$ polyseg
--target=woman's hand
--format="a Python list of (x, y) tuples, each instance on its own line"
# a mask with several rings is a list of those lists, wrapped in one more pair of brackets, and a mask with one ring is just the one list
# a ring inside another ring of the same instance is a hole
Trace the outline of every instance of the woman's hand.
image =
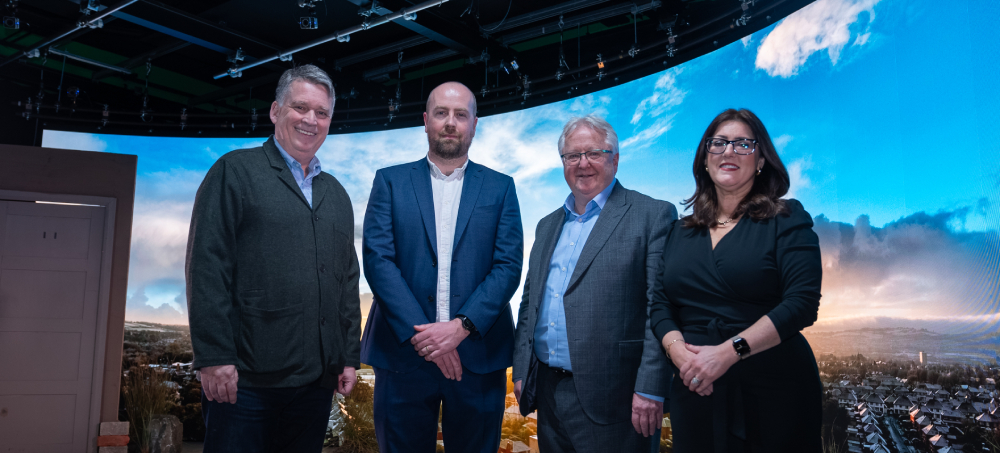
[(690, 390), (704, 396), (711, 394), (714, 381), (721, 377), (727, 370), (739, 360), (731, 345), (725, 343), (717, 346), (698, 346), (686, 344), (684, 348), (676, 348), (672, 353), (672, 357), (676, 354), (675, 364), (680, 371), (679, 376)]
[[(691, 360), (695, 358), (696, 354), (690, 351), (686, 346), (691, 346), (681, 342), (677, 342), (672, 345), (669, 356), (675, 366), (679, 369), (683, 369)], [(710, 383), (705, 390), (698, 393), (703, 396), (706, 396), (712, 393), (713, 387)], [(685, 386), (687, 386), (687, 382), (685, 382)]]

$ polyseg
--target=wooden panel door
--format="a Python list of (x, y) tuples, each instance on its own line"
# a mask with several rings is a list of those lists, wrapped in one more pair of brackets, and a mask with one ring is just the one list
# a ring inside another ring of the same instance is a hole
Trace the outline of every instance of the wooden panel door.
[(95, 449), (89, 443), (92, 427), (91, 414), (96, 338), (98, 328), (99, 294), (105, 215), (105, 207), (49, 204), (0, 200), (0, 452), (86, 452)]

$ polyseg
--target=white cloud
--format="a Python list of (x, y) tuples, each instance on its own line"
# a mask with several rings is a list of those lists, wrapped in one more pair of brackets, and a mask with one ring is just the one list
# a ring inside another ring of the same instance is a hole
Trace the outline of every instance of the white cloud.
[(656, 117), (664, 114), (667, 110), (681, 104), (687, 92), (677, 87), (677, 77), (682, 71), (678, 66), (667, 70), (658, 78), (654, 85), (652, 94), (638, 103), (630, 122), (634, 125), (638, 124), (644, 116), (648, 115)]
[[(818, 0), (786, 18), (773, 29), (763, 40), (759, 47), (755, 63), (757, 68), (765, 70), (770, 76), (787, 78), (795, 75), (813, 53), (826, 50), (833, 65), (838, 62), (842, 49), (851, 40), (850, 26), (857, 21), (861, 13), (867, 12), (870, 18), (874, 18), (874, 6), (881, 0)], [(855, 45), (862, 45), (868, 41), (867, 31), (856, 39)]]
[(812, 168), (813, 164), (810, 157), (794, 160), (787, 166), (790, 182), (790, 186), (785, 198), (795, 198), (798, 191), (812, 187), (812, 183), (806, 171)]
[(752, 40), (752, 35), (747, 35), (740, 40), (745, 48), (749, 47), (750, 44)]
[(95, 134), (48, 130), (43, 130), (42, 147), (88, 151), (95, 151), (102, 152), (106, 150), (108, 144), (103, 140), (98, 138)]
[(623, 151), (633, 147), (640, 148), (651, 143), (670, 130), (672, 125), (673, 115), (666, 117), (660, 118), (651, 125), (644, 128), (638, 133), (628, 138), (621, 142), (620, 147)]
[(784, 134), (772, 140), (775, 148), (778, 152), (782, 152), (787, 144), (792, 141), (794, 137), (788, 134)]

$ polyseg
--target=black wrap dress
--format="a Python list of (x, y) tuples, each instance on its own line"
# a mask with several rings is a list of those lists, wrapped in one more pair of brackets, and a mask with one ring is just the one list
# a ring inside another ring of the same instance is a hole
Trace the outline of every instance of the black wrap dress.
[(807, 453), (821, 451), (821, 418), (822, 388), (814, 355), (801, 330), (816, 321), (819, 304), (822, 268), (818, 238), (812, 229), (812, 219), (797, 200), (784, 200), (788, 211), (773, 218), (756, 221), (745, 215), (713, 248), (710, 232), (703, 228), (684, 228), (681, 220), (676, 222), (668, 238), (654, 291), (650, 325), (660, 342), (671, 330), (681, 330), (685, 342), (697, 345), (717, 345), (728, 341), (766, 315), (770, 318), (782, 339), (779, 345), (738, 362), (713, 384), (713, 393), (705, 398), (687, 389), (678, 375), (670, 389), (670, 407), (675, 453), (782, 452)]

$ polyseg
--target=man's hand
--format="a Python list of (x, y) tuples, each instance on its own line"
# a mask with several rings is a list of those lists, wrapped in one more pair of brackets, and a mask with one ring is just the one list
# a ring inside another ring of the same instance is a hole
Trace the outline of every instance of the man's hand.
[(350, 394), (357, 381), (356, 369), (352, 367), (344, 367), (343, 372), (338, 377), (338, 383), (336, 392), (346, 396)]
[(514, 383), (514, 390), (513, 390), (516, 400), (519, 402), (522, 389), (522, 380), (519, 380)]
[(663, 409), (663, 403), (647, 398), (634, 392), (632, 404), (632, 423), (636, 431), (646, 437), (653, 435), (657, 429), (662, 425)]
[[(693, 357), (680, 367), (679, 375), (683, 380), (684, 385), (692, 391), (704, 396), (711, 393), (712, 384), (726, 372), (733, 365), (740, 360), (730, 344), (725, 343), (717, 346), (700, 346), (685, 344), (685, 349), (693, 353)], [(697, 382), (692, 382), (695, 377), (699, 378)]]
[(453, 350), (447, 353), (440, 355), (432, 361), (436, 364), (447, 379), (461, 381), (462, 368), (460, 358), (457, 350)]
[(199, 369), (203, 391), (207, 399), (210, 401), (235, 404), (237, 400), (237, 390), (238, 374), (235, 365), (221, 365), (206, 367)]
[(414, 326), (417, 333), (410, 340), (417, 352), (428, 361), (433, 361), (442, 355), (453, 351), (470, 333), (463, 328), (461, 320), (454, 319), (450, 321), (433, 323)]

